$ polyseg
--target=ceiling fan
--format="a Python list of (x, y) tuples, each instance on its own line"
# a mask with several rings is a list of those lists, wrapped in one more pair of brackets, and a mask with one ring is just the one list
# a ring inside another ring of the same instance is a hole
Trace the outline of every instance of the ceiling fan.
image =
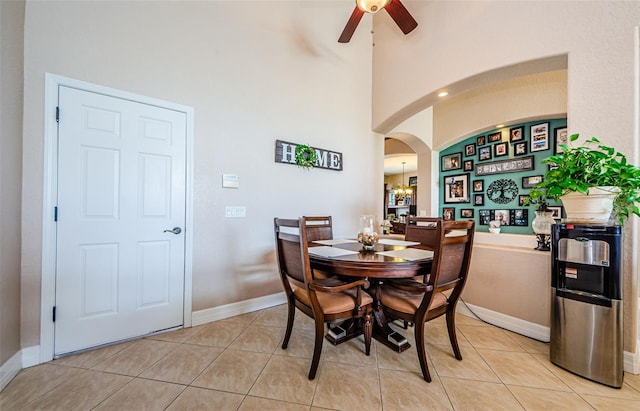
[(356, 6), (347, 23), (338, 41), (340, 43), (345, 43), (349, 42), (362, 17), (365, 12), (373, 14), (384, 8), (403, 32), (405, 34), (407, 34), (416, 28), (418, 24), (405, 7), (399, 0), (356, 0)]

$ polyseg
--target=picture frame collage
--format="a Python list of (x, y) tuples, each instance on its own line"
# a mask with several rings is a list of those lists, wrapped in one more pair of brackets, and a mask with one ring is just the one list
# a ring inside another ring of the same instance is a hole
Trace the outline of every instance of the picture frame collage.
[[(474, 209), (488, 206), (485, 201), (487, 185), (492, 179), (485, 183), (484, 176), (514, 172), (526, 172), (535, 170), (535, 153), (553, 149), (553, 153), (562, 152), (562, 145), (568, 144), (567, 126), (555, 127), (551, 133), (551, 122), (546, 121), (516, 125), (475, 137), (475, 142), (464, 143), (463, 150), (441, 156), (441, 172), (457, 171), (460, 173), (443, 175), (443, 201), (442, 216), (446, 219), (472, 219), (477, 217), (480, 225), (486, 225), (497, 216), (508, 226), (529, 226), (529, 209), (524, 204), (529, 189), (543, 180), (543, 172), (523, 176), (516, 179), (520, 188), (517, 199), (517, 208)], [(563, 216), (562, 206), (553, 206), (554, 218), (558, 219)], [(466, 204), (468, 208), (459, 208)], [(447, 206), (457, 204), (457, 207)]]

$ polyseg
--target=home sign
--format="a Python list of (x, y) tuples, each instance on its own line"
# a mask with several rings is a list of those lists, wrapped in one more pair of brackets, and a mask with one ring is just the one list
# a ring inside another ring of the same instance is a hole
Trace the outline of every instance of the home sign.
[[(338, 171), (343, 171), (343, 158), (342, 153), (335, 152), (329, 150), (312, 147), (316, 154), (317, 160), (314, 167)], [(296, 148), (299, 144), (278, 140), (275, 141), (275, 162), (294, 165), (298, 165), (296, 161)]]

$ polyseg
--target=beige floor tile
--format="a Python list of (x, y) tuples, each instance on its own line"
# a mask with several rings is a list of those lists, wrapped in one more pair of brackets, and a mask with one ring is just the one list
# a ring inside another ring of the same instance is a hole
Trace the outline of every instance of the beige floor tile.
[[(251, 312), (232, 317), (225, 319), (219, 321), (221, 322), (231, 322), (242, 323), (247, 325), (252, 323), (262, 314), (264, 310), (259, 310)], [(269, 310), (272, 308), (268, 309)]]
[(513, 395), (503, 384), (490, 382), (449, 378), (441, 377), (441, 381), (448, 396), (456, 410), (475, 411), (482, 411), (486, 410), (497, 411), (509, 411), (524, 410)]
[[(417, 353), (415, 347), (415, 343), (413, 342), (411, 347), (401, 353), (396, 351), (377, 341), (374, 344), (378, 361), (378, 367), (381, 369), (412, 372), (421, 375), (421, 370), (418, 359)], [(429, 368), (433, 370), (433, 365), (428, 356), (427, 359)]]
[(138, 340), (134, 340), (91, 350), (76, 354), (70, 355), (57, 359), (52, 362), (55, 365), (62, 365), (83, 368), (90, 368), (99, 363), (125, 349), (137, 341)]
[[(286, 304), (266, 309), (259, 313), (253, 322), (253, 324), (257, 325), (277, 327), (281, 327), (285, 328), (287, 323), (288, 312)], [(296, 317), (300, 316), (307, 317), (298, 310), (296, 313)]]
[(635, 389), (640, 392), (640, 375), (636, 375), (625, 372), (623, 380), (625, 384), (627, 384)]
[[(458, 326), (463, 325), (470, 325), (490, 327), (495, 327), (475, 317), (459, 313), (456, 313), (456, 323)], [(462, 304), (462, 302), (459, 303)]]
[(272, 354), (281, 344), (285, 332), (285, 328), (275, 327), (268, 327), (251, 324), (236, 338), (234, 342), (230, 344), (228, 348), (238, 350), (242, 350), (267, 353)]
[(161, 333), (150, 336), (145, 338), (166, 341), (179, 342), (181, 343), (187, 340), (203, 330), (206, 327), (202, 325), (200, 326), (184, 328), (177, 330)]
[[(425, 329), (425, 341), (428, 343), (450, 346), (451, 345), (445, 320), (436, 319), (438, 320), (433, 320), (427, 323)], [(460, 330), (458, 325), (456, 335), (459, 347), (471, 347), (471, 344)]]
[(187, 387), (174, 401), (167, 409), (167, 411), (182, 411), (205, 410), (237, 410), (244, 398), (243, 395), (207, 389), (192, 387)]
[(337, 362), (345, 364), (349, 364), (371, 366), (376, 366), (377, 362), (374, 345), (372, 340), (370, 355), (366, 355), (364, 340), (364, 336), (360, 336), (335, 346), (325, 339), (323, 342), (323, 351), (321, 361), (326, 361)]
[(237, 411), (308, 411), (309, 406), (304, 405), (262, 398), (247, 396)]
[(421, 374), (390, 370), (380, 370), (380, 382), (382, 398), (382, 403), (384, 411), (407, 410), (453, 410), (452, 406), (446, 394), (441, 382), (437, 376), (432, 376), (432, 381), (429, 383), (424, 380)]
[(620, 398), (636, 400), (640, 400), (640, 392), (625, 382), (620, 389), (610, 387), (590, 380), (567, 371), (562, 368), (557, 366), (551, 362), (548, 356), (536, 354), (534, 358), (542, 364), (560, 379), (569, 387), (578, 394), (585, 394), (605, 397)]
[(191, 385), (199, 387), (214, 389), (242, 394), (247, 394), (262, 371), (270, 357), (269, 354), (233, 350), (227, 349), (208, 367), (202, 373)]
[[(282, 341), (274, 352), (275, 355), (289, 356), (304, 358), (312, 358), (314, 347), (314, 340), (315, 332), (312, 328), (311, 330), (298, 328), (294, 327), (291, 334), (287, 348), (283, 350), (281, 347)], [(282, 331), (282, 339), (284, 339), (284, 331)]]
[(460, 325), (457, 328), (470, 343), (476, 349), (480, 348), (485, 349), (518, 352), (526, 352), (516, 341), (512, 339), (509, 332), (495, 327)]
[(569, 387), (566, 385), (542, 364), (534, 358), (533, 354), (482, 349), (478, 349), (479, 354), (481, 355), (504, 384), (519, 385), (534, 388), (540, 388), (561, 391), (570, 391)]
[(365, 410), (370, 411), (382, 409), (381, 403), (378, 368), (326, 362), (320, 368), (316, 393), (312, 404), (313, 406), (346, 411), (351, 410)]
[(311, 363), (310, 359), (278, 356), (272, 356), (264, 369), (251, 389), (249, 395), (256, 397), (261, 397), (290, 402), (311, 405), (317, 382), (317, 378), (314, 380), (309, 380), (308, 375)]
[(509, 389), (523, 406), (528, 410), (542, 410), (565, 411), (593, 411), (592, 407), (578, 395), (572, 392), (562, 392), (536, 388), (508, 385)]
[(93, 410), (100, 411), (110, 410), (119, 411), (133, 410), (137, 411), (154, 410), (163, 410), (172, 403), (175, 398), (185, 389), (185, 386), (163, 382), (144, 379), (136, 378), (114, 394)]
[(508, 332), (509, 336), (514, 340), (527, 352), (534, 354), (538, 354), (549, 355), (549, 350), (550, 344), (543, 342), (512, 332)]
[(583, 395), (583, 398), (596, 409), (599, 411), (624, 410), (640, 410), (640, 400), (635, 400), (615, 398), (605, 397), (601, 397), (590, 395)]
[(140, 377), (181, 384), (189, 384), (225, 350), (219, 348), (186, 344), (183, 344), (160, 360), (147, 370), (140, 375)]
[(134, 342), (128, 347), (92, 367), (95, 370), (127, 375), (133, 376), (137, 376), (150, 367), (166, 355), (177, 348), (180, 344), (171, 342), (146, 339), (142, 339)]
[(82, 369), (53, 365), (47, 363), (22, 370), (0, 394), (0, 410), (10, 410), (15, 409), (43, 395), (72, 378), (86, 372)]
[(28, 403), (24, 408), (34, 410), (46, 410), (51, 411), (55, 410), (66, 411), (79, 410), (77, 411), (89, 410), (99, 404), (115, 392), (131, 381), (134, 378), (126, 376), (89, 370), (85, 370), (83, 373), (74, 377), (50, 391), (46, 396), (42, 396)]
[(477, 352), (475, 349), (461, 346), (462, 360), (460, 361), (455, 358), (450, 347), (446, 346), (430, 345), (427, 347), (430, 358), (434, 365), (435, 370), (440, 377), (448, 377), (477, 380), (489, 382), (501, 382), (497, 376), (481, 356)]
[(192, 344), (203, 345), (222, 348), (226, 348), (247, 328), (248, 324), (244, 323), (226, 322), (219, 321), (205, 325), (203, 330), (186, 340), (186, 343)]

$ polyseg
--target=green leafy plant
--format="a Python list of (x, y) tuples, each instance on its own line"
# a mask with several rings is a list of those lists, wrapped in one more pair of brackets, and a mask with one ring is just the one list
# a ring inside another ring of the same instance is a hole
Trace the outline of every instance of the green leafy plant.
[(612, 214), (622, 225), (631, 213), (640, 217), (640, 210), (637, 206), (640, 202), (640, 168), (627, 163), (626, 157), (613, 148), (601, 144), (597, 137), (592, 137), (579, 146), (571, 144), (579, 138), (579, 134), (572, 134), (569, 139), (569, 144), (560, 144), (562, 151), (543, 160), (542, 163), (550, 166), (542, 181), (532, 188), (525, 204), (543, 204), (549, 199), (557, 200), (562, 196), (571, 192), (578, 192), (587, 195), (590, 187), (617, 187), (611, 191), (616, 193)]
[(318, 160), (316, 152), (313, 148), (308, 145), (297, 145), (295, 150), (295, 154), (296, 164), (301, 167), (309, 169), (315, 167), (317, 160)]

